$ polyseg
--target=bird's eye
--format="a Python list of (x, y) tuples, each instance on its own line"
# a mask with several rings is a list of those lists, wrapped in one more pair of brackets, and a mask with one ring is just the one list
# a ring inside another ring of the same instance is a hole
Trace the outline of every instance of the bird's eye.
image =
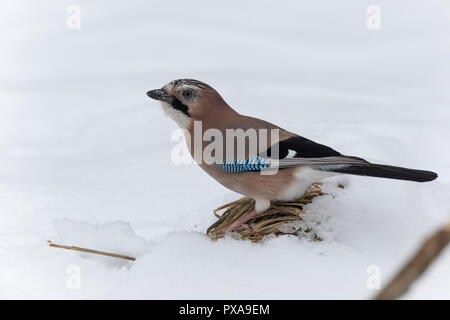
[(187, 98), (191, 98), (194, 94), (193, 90), (187, 89), (189, 90), (184, 90), (182, 93), (183, 97), (189, 99)]

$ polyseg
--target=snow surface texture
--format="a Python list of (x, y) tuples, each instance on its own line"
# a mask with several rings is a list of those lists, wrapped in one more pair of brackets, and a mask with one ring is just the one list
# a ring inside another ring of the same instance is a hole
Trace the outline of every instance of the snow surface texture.
[[(66, 9), (73, 1), (3, 1), (0, 10), (0, 239), (0, 298), (265, 298), (278, 299), (347, 298), (366, 299), (377, 293), (369, 283), (374, 270), (380, 270), (383, 285), (425, 237), (450, 217), (450, 124), (449, 63), (450, 9), (448, 1), (317, 1), (313, 3), (257, 1), (179, 1), (167, 4), (163, 1), (79, 1), (75, 3), (81, 7), (81, 30), (68, 30)], [(348, 154), (388, 164), (432, 170), (440, 174), (438, 181), (424, 184), (349, 176), (330, 179), (325, 187), (330, 194), (317, 199), (306, 209), (305, 222), (321, 235), (324, 241), (314, 242), (294, 237), (273, 238), (259, 245), (227, 238), (213, 243), (203, 233), (214, 220), (212, 209), (239, 196), (212, 180), (195, 165), (174, 165), (170, 159), (174, 122), (164, 116), (159, 104), (149, 99), (145, 93), (172, 80), (187, 77), (200, 79), (214, 86), (237, 111), (262, 118)], [(450, 249), (448, 248), (405, 298), (450, 298)], [(48, 247), (47, 240), (137, 256), (135, 263)], [(366, 8), (373, 3), (381, 8), (381, 30), (368, 30)], [(78, 269), (79, 286), (69, 285)], [(337, 183), (344, 183), (345, 189), (336, 188)]]

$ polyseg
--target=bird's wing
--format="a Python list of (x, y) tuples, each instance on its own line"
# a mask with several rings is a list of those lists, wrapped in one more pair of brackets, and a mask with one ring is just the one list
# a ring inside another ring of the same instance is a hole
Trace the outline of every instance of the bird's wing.
[(241, 172), (271, 170), (271, 168), (281, 169), (302, 166), (307, 166), (317, 170), (340, 173), (369, 176), (423, 182), (433, 180), (437, 178), (437, 174), (429, 171), (410, 169), (371, 163), (361, 158), (346, 156), (327, 146), (315, 142), (287, 131), (272, 124), (259, 119), (247, 117), (241, 117), (237, 120), (233, 119), (232, 125), (225, 127), (247, 129), (251, 128), (260, 129), (279, 129), (279, 138), (275, 144), (268, 141), (267, 145), (271, 145), (266, 150), (257, 154), (249, 154), (243, 159), (226, 162), (216, 163), (223, 171), (234, 173)]
[[(304, 165), (318, 166), (335, 166), (366, 163), (365, 160), (357, 158), (344, 156), (335, 150), (329, 147), (297, 135), (273, 124), (260, 119), (239, 115), (238, 118), (234, 118), (229, 121), (222, 121), (223, 128), (220, 130), (231, 129), (243, 129), (241, 130), (254, 129), (258, 130), (264, 129), (269, 132), (266, 138), (268, 147), (265, 151), (261, 150), (256, 154), (247, 153), (245, 158), (240, 160), (216, 163), (224, 170), (230, 172), (253, 171), (259, 171), (268, 167), (276, 167), (280, 169)], [(270, 132), (274, 129), (278, 130), (279, 137), (276, 142), (271, 141)], [(258, 146), (261, 138), (258, 135)]]
[[(274, 160), (270, 159), (270, 165), (266, 168), (276, 167), (280, 169), (301, 166), (309, 166), (317, 170), (340, 173), (385, 178), (422, 182), (431, 181), (437, 178), (437, 174), (430, 171), (418, 170), (372, 163), (360, 158), (342, 155), (338, 152), (328, 147), (299, 136), (296, 136), (283, 140), (278, 143), (279, 153), (280, 157)], [(265, 170), (265, 167), (260, 170)]]
[(275, 167), (279, 169), (300, 166), (312, 166), (320, 169), (344, 167), (349, 165), (367, 163), (363, 159), (345, 156), (325, 145), (319, 144), (300, 136), (291, 133), (280, 128), (283, 139), (273, 144), (266, 150), (256, 155), (249, 155), (244, 159), (217, 163), (222, 170), (229, 172), (258, 171)]

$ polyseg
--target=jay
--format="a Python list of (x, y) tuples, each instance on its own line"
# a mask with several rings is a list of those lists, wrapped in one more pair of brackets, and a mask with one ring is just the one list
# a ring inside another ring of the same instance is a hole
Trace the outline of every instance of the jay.
[[(225, 187), (255, 200), (255, 210), (233, 226), (234, 230), (256, 215), (268, 209), (272, 200), (291, 201), (299, 198), (311, 184), (338, 174), (346, 174), (424, 182), (431, 181), (437, 178), (437, 174), (433, 172), (372, 163), (361, 158), (344, 155), (329, 147), (315, 142), (260, 119), (239, 114), (229, 106), (215, 89), (203, 82), (191, 79), (177, 79), (158, 89), (148, 91), (147, 96), (162, 102), (163, 111), (171, 118), (186, 132), (185, 137), (189, 151), (194, 159), (204, 171)], [(214, 148), (211, 148), (211, 138), (205, 140), (203, 136), (208, 135), (208, 130), (214, 133)], [(201, 157), (209, 150), (212, 160), (206, 161)], [(199, 134), (202, 138), (199, 144), (194, 142)], [(225, 141), (217, 141), (220, 136), (230, 138)], [(252, 143), (258, 147), (251, 148)]]

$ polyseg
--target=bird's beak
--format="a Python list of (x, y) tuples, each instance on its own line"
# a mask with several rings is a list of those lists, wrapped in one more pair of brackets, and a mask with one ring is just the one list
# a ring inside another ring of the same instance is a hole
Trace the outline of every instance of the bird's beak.
[(160, 89), (154, 89), (156, 90), (151, 90), (147, 92), (147, 95), (151, 98), (157, 100), (169, 102), (167, 101), (171, 100), (172, 96)]

